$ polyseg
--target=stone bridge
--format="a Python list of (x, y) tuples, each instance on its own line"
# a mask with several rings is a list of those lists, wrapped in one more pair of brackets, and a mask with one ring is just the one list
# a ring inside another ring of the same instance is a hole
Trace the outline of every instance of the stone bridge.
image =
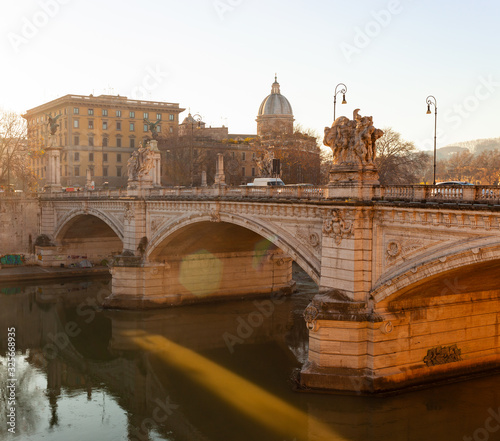
[(108, 307), (139, 308), (174, 305), (225, 298), (293, 291), (292, 261), (296, 262), (319, 286), (319, 293), (303, 313), (309, 329), (309, 361), (302, 369), (300, 380), (304, 388), (373, 392), (386, 391), (496, 369), (500, 360), (500, 189), (496, 187), (442, 188), (429, 186), (371, 187), (358, 199), (330, 187), (276, 188), (159, 189), (141, 190), (133, 194), (119, 191), (44, 194), (40, 199), (41, 221), (40, 231), (47, 241), (36, 248), (40, 265), (66, 265), (83, 259), (112, 262), (112, 294), (107, 300)]

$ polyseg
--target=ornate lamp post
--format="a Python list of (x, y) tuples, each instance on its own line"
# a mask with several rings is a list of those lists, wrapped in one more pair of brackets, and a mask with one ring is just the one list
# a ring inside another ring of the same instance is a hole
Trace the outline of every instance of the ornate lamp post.
[(202, 119), (201, 115), (197, 114), (196, 114), (192, 116), (191, 126), (192, 130), (192, 135), (190, 151), (190, 186), (193, 187), (194, 181), (194, 172), (193, 155), (194, 133), (194, 126), (196, 122), (198, 128), (202, 127), (201, 126)]
[[(336, 98), (337, 94), (342, 93), (343, 95), (342, 105), (343, 104), (347, 104), (347, 102), (345, 98), (345, 95), (347, 91), (347, 87), (344, 83), (340, 83), (336, 86), (335, 90), (334, 99), (334, 122), (336, 118)], [(336, 90), (340, 87), (341, 87), (340, 90)]]
[(431, 114), (431, 105), (433, 105), (435, 109), (435, 121), (434, 142), (434, 149), (433, 170), (433, 185), (436, 185), (436, 148), (437, 126), (437, 101), (435, 97), (431, 95), (429, 96), (428, 96), (426, 100), (427, 104), (427, 110), (426, 114)]

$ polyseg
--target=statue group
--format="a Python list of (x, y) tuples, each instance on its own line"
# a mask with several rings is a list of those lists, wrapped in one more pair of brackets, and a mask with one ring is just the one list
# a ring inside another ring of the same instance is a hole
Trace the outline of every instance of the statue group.
[(325, 128), (324, 144), (332, 148), (334, 162), (338, 165), (343, 166), (360, 167), (374, 167), (374, 161), (376, 153), (376, 141), (383, 135), (383, 131), (373, 126), (373, 118), (370, 116), (361, 117), (358, 113), (360, 109), (355, 109), (352, 121), (343, 116), (336, 119), (330, 128)]
[(147, 175), (154, 165), (154, 154), (149, 145), (144, 146), (141, 144), (138, 149), (134, 151), (128, 160), (127, 164), (128, 170), (128, 177), (129, 181), (136, 181), (143, 177)]

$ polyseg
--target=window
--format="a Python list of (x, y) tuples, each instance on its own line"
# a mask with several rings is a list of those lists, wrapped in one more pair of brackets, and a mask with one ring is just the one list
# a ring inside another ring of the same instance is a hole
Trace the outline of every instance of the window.
[(94, 153), (89, 153), (89, 162), (93, 162), (94, 160)]
[(80, 157), (79, 159), (79, 152), (75, 152), (74, 155), (74, 159), (75, 161), (79, 161)]
[(116, 145), (117, 147), (121, 147), (122, 146), (121, 142), (121, 138), (117, 137), (116, 140)]
[(256, 157), (256, 155), (254, 151), (252, 154), (252, 159), (255, 159)]
[(88, 109), (88, 115), (94, 115), (94, 109)]
[(135, 148), (135, 139), (133, 138), (130, 139), (130, 145), (129, 143), (130, 148)]
[(156, 130), (159, 134), (161, 131), (161, 126), (159, 125), (156, 126)]
[(242, 152), (242, 160), (245, 161), (246, 159), (246, 152)]
[(108, 155), (107, 153), (103, 153), (103, 162), (107, 162), (108, 160)]
[(233, 160), (235, 157), (235, 153), (233, 150), (232, 154)]
[(148, 132), (148, 124), (144, 124), (144, 129), (143, 130), (144, 132)]
[(94, 146), (94, 138), (91, 136), (89, 136), (88, 139), (88, 145), (90, 146)]
[(89, 166), (88, 168), (91, 176), (93, 177), (94, 175), (94, 166)]
[(73, 110), (73, 114), (79, 114), (79, 108), (76, 108), (76, 106)]
[(108, 167), (103, 167), (103, 176), (106, 177), (108, 176)]
[(252, 167), (251, 172), (251, 176), (254, 177), (255, 175), (255, 169), (256, 168)]
[(116, 128), (117, 130), (121, 130), (121, 122), (116, 122)]
[(74, 145), (77, 146), (79, 145), (79, 136), (74, 136)]
[(75, 128), (79, 128), (79, 120), (74, 120), (73, 123), (73, 127)]
[(174, 114), (170, 114), (169, 116), (169, 120), (172, 121), (176, 120), (175, 119), (175, 115)]
[(122, 175), (122, 168), (121, 166), (117, 166), (116, 169), (116, 175), (117, 177), (121, 177)]
[(102, 109), (102, 116), (108, 116), (108, 110), (106, 109)]
[(121, 110), (117, 110), (116, 113), (116, 117), (121, 117)]
[(135, 113), (134, 111), (130, 111), (129, 113), (129, 117), (131, 118), (135, 118)]
[(80, 176), (80, 168), (79, 166), (75, 166), (74, 169), (74, 176), (76, 176), (76, 177)]
[(169, 127), (169, 132), (172, 133), (173, 133), (173, 127)]
[(242, 175), (244, 178), (245, 175), (245, 171), (246, 173), (245, 167), (242, 167)]
[(130, 129), (130, 131), (134, 131), (135, 129), (135, 125), (134, 123), (130, 123), (129, 131)]
[(108, 138), (104, 137), (103, 138), (102, 145), (103, 147), (107, 147), (108, 145)]
[(109, 129), (108, 128), (108, 123), (107, 121), (103, 121), (102, 125), (102, 129), (105, 130)]
[(149, 114), (148, 112), (144, 112), (143, 114), (143, 118), (145, 119), (149, 119)]
[(88, 123), (88, 128), (90, 129), (94, 129), (94, 122), (93, 120), (89, 120)]
[(156, 115), (156, 119), (159, 120), (163, 119), (162, 118), (162, 114), (161, 113), (157, 113)]
[(122, 161), (122, 157), (121, 154), (118, 153), (117, 156), (116, 162), (117, 160), (117, 162), (121, 162)]

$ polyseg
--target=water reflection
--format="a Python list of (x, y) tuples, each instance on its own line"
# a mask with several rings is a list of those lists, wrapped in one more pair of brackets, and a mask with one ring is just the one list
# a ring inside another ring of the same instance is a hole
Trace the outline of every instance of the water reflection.
[[(304, 440), (440, 440), (457, 440), (486, 434), (485, 422), (492, 409), (497, 412), (500, 406), (500, 376), (488, 377), (385, 398), (294, 393), (289, 378), (293, 369), (299, 367), (307, 355), (307, 334), (301, 314), (314, 292), (312, 285), (299, 284), (300, 293), (287, 299), (252, 300), (192, 306), (146, 312), (120, 311), (100, 311), (99, 300), (109, 293), (109, 279), (97, 278), (73, 282), (0, 287), (0, 347), (3, 355), (7, 349), (5, 337), (7, 327), (15, 326), (18, 355), (17, 419), (19, 439), (81, 440), (117, 439), (130, 440)], [(2, 428), (6, 427), (6, 396), (2, 387), (0, 421)], [(0, 382), (6, 384), (5, 357), (0, 359)]]

